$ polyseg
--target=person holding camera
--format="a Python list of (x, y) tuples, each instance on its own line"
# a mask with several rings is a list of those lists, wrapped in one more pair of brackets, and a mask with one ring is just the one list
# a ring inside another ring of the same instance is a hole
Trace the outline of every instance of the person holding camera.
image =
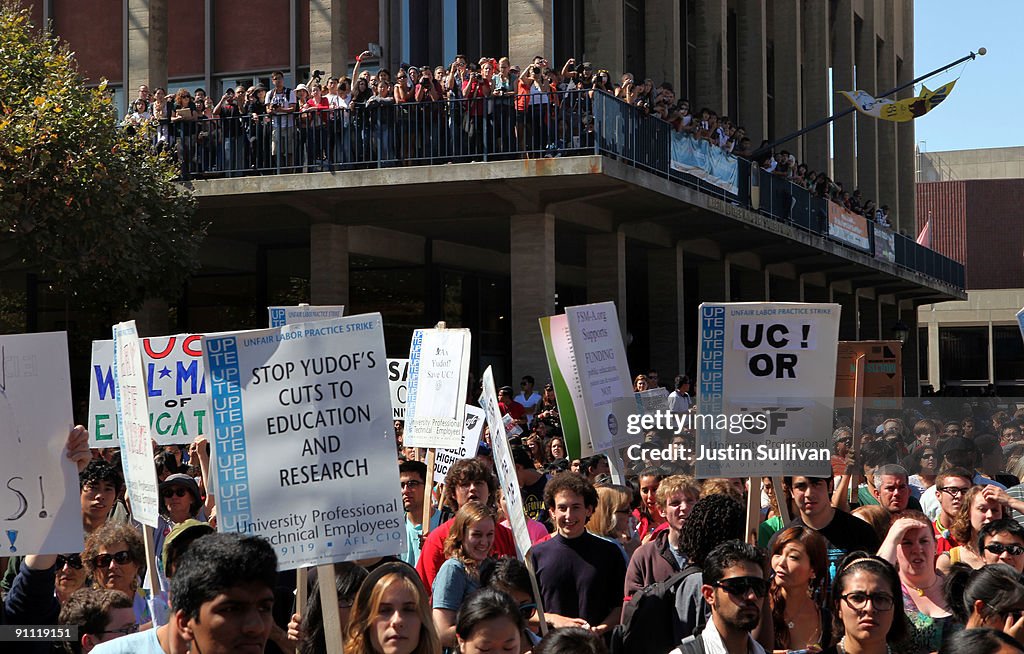
[(450, 150), (452, 155), (457, 157), (465, 152), (464, 133), (462, 127), (463, 115), (465, 108), (463, 88), (465, 88), (465, 83), (469, 78), (469, 74), (466, 55), (458, 54), (452, 63), (446, 77), (445, 85), (449, 101), (449, 115), (448, 126), (450, 137)]
[(502, 57), (498, 62), (498, 71), (491, 77), (492, 95), (494, 99), (494, 127), (495, 141), (499, 152), (511, 152), (514, 142), (514, 103), (517, 81), (516, 77), (511, 71), (511, 64), (508, 57)]
[(491, 79), (493, 72), (491, 64), (488, 60), (479, 70), (472, 68), (470, 74), (463, 84), (463, 94), (467, 102), (463, 119), (462, 127), (465, 134), (465, 142), (468, 147), (467, 153), (473, 155), (481, 154), (484, 141), (484, 122), (486, 118), (486, 100), (491, 94)]
[(435, 162), (437, 158), (443, 156), (445, 148), (441, 125), (444, 116), (438, 103), (444, 98), (444, 91), (440, 83), (434, 78), (434, 74), (429, 66), (424, 66), (419, 74), (419, 78), (415, 85), (414, 99), (419, 104), (413, 117), (414, 124), (413, 131), (420, 141), (419, 146), (420, 156), (431, 157), (431, 163)]

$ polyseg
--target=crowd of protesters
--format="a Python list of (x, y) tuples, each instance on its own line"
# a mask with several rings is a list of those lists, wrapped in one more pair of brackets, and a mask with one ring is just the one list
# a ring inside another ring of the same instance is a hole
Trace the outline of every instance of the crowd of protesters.
[(755, 149), (743, 126), (707, 107), (693, 113), (689, 100), (677, 97), (672, 84), (636, 79), (628, 72), (615, 82), (608, 71), (569, 58), (560, 69), (540, 55), (523, 67), (506, 58), (483, 57), (474, 63), (460, 53), (448, 67), (402, 65), (394, 74), (384, 67), (374, 72), (359, 70), (369, 51), (359, 55), (352, 73), (332, 76), (315, 69), (307, 82), (287, 88), (282, 71), (271, 73), (271, 89), (260, 84), (226, 89), (219, 99), (209, 97), (204, 89), (179, 89), (172, 97), (162, 88), (141, 87), (124, 122), (132, 129), (155, 120), (157, 146), (175, 150), (186, 175), (237, 174), (305, 170), (339, 170), (367, 166), (476, 160), (485, 152), (496, 158), (522, 152), (525, 156), (557, 156), (594, 145), (593, 94), (603, 91), (636, 108), (640, 113), (668, 122), (674, 129), (748, 160), (756, 154), (761, 169), (790, 181), (888, 228), (891, 224), (888, 207), (862, 197), (860, 190), (844, 191), (843, 184), (809, 168), (785, 150), (760, 153), (766, 143)]
[[(80, 552), (10, 558), (4, 582), (3, 620), (9, 624), (75, 624), (79, 634), (60, 651), (110, 653), (327, 652), (327, 641), (339, 636), (347, 654), (471, 653), (766, 652), (837, 653), (1024, 652), (1024, 435), (1024, 409), (1005, 408), (993, 397), (948, 406), (928, 401), (919, 409), (867, 410), (858, 438), (841, 411), (836, 418), (830, 476), (751, 479), (694, 479), (692, 460), (652, 461), (636, 456), (614, 475), (605, 454), (571, 458), (552, 387), (523, 376), (518, 393), (508, 385), (499, 390), (499, 409), (510, 418), (508, 438), (532, 544), (532, 571), (517, 556), (506, 503), (498, 486), (487, 432), (476, 457), (454, 461), (442, 486), (429, 489), (422, 451), (402, 445), (402, 423), (396, 423), (396, 454), (408, 539), (406, 550), (393, 556), (336, 564), (334, 581), (311, 576), (310, 601), (297, 613), (269, 543), (256, 537), (216, 533), (216, 504), (207, 489), (209, 443), (201, 437), (189, 446), (153, 447), (162, 503), (155, 570), (147, 571), (144, 541), (124, 499), (125, 485), (118, 449), (90, 450), (84, 428), (72, 430), (64, 453), (78, 465), (85, 541)], [(318, 588), (323, 582), (336, 584), (341, 634), (328, 634)], [(693, 432), (646, 433), (641, 451), (695, 443)], [(679, 375), (671, 384), (670, 411), (696, 411), (687, 376)], [(658, 388), (662, 381), (653, 369), (635, 377), (637, 393)], [(759, 528), (748, 532), (747, 497), (761, 507)], [(19, 651), (53, 651), (51, 643), (31, 643)]]

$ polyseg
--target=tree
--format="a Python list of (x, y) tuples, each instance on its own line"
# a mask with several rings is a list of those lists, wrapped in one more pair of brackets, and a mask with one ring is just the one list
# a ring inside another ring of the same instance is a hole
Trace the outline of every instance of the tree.
[(0, 0), (0, 250), (0, 268), (18, 267), (34, 272), (68, 297), (73, 306), (116, 309), (137, 308), (147, 297), (177, 298), (186, 279), (199, 266), (199, 248), (207, 226), (196, 218), (195, 203), (189, 190), (175, 180), (179, 172), (171, 156), (151, 149), (151, 126), (138, 131), (121, 129), (105, 80), (96, 88), (87, 88), (67, 45), (32, 26), (28, 13), (5, 0)]

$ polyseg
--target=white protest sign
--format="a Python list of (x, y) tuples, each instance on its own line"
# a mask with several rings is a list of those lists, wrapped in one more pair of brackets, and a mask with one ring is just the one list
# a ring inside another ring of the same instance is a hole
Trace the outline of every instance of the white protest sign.
[(405, 530), (387, 377), (382, 318), (376, 313), (268, 329), (203, 336), (202, 347), (209, 379), (219, 530), (261, 536), (275, 546), (281, 570), (404, 552)]
[(528, 529), (521, 490), (507, 438), (504, 433), (502, 417), (498, 403), (492, 369), (489, 365), (483, 376), (480, 402), (484, 409), (491, 437), (492, 455), (505, 502), (520, 560), (525, 558), (533, 544)]
[(698, 477), (736, 477), (796, 475), (825, 476), (831, 475), (830, 453), (840, 310), (839, 304), (777, 303), (705, 303), (700, 306), (699, 404), (702, 416), (711, 418), (698, 432), (696, 470)]
[(405, 420), (406, 410), (406, 402), (408, 389), (409, 359), (392, 359), (387, 359), (388, 369), (388, 376), (391, 393), (391, 401), (393, 409), (393, 420)]
[[(209, 399), (206, 393), (206, 381), (200, 346), (200, 335), (180, 334), (173, 336), (140, 339), (148, 402), (151, 410), (150, 423), (152, 434), (158, 445), (190, 443), (208, 430)], [(90, 375), (89, 417), (90, 448), (115, 447), (118, 439), (112, 365), (114, 348), (112, 340), (93, 341)]]
[(72, 405), (66, 332), (0, 335), (0, 446), (4, 450), (0, 462), (0, 516), (4, 517), (0, 541), (0, 555), (50, 554), (82, 551), (83, 543), (80, 496), (76, 465), (65, 456), (66, 441), (72, 424)]
[(469, 329), (425, 329), (415, 331), (411, 341), (405, 431), (403, 442), (405, 446), (444, 449), (458, 448), (462, 438), (468, 382), (471, 336)]
[(662, 387), (656, 388), (634, 393), (637, 414), (649, 415), (653, 415), (659, 411), (668, 411), (668, 390)]
[(313, 306), (306, 304), (301, 304), (296, 306), (274, 306), (268, 307), (269, 321), (269, 326), (273, 328), (288, 325), (336, 318), (344, 316), (344, 305), (329, 305)]
[(471, 405), (466, 405), (466, 411), (462, 442), (459, 448), (437, 450), (435, 455), (433, 483), (443, 483), (449, 469), (454, 462), (461, 459), (472, 458), (476, 456), (486, 419), (486, 413), (481, 409)]
[(559, 416), (567, 452), (570, 458), (578, 458), (592, 456), (595, 452), (591, 441), (580, 380), (573, 349), (567, 318), (564, 314), (539, 318), (546, 356), (559, 410)]
[(633, 394), (629, 371), (615, 306), (612, 301), (566, 308), (566, 316), (579, 376), (591, 441), (595, 450), (600, 451), (628, 444), (632, 440), (628, 437), (624, 424), (619, 428), (613, 407), (616, 401)]
[(113, 325), (113, 372), (117, 413), (117, 425), (128, 496), (131, 502), (133, 518), (145, 525), (157, 527), (159, 514), (158, 486), (154, 462), (146, 384), (141, 353), (141, 340), (138, 336), (134, 320)]

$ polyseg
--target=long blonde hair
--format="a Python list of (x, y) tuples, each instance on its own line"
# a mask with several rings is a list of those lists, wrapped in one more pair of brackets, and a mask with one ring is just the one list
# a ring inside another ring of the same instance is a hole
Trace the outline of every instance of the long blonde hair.
[(470, 576), (476, 578), (478, 562), (467, 555), (463, 549), (467, 531), (474, 525), (483, 520), (492, 519), (497, 530), (497, 520), (496, 513), (488, 506), (476, 501), (470, 501), (463, 505), (456, 514), (452, 526), (444, 543), (444, 553), (447, 558), (453, 558), (463, 563)]
[(442, 651), (432, 617), (431, 610), (427, 600), (427, 594), (418, 575), (413, 568), (403, 563), (389, 563), (381, 566), (369, 575), (360, 588), (353, 604), (346, 633), (344, 654), (375, 654), (370, 631), (373, 627), (372, 622), (377, 616), (383, 595), (393, 584), (401, 584), (416, 597), (417, 614), (421, 622), (415, 654), (441, 654)]
[(616, 526), (616, 512), (622, 510), (629, 511), (631, 495), (624, 487), (608, 485), (596, 487), (598, 498), (597, 506), (588, 523), (588, 529), (594, 534), (607, 537), (613, 537), (618, 536), (615, 532)]

